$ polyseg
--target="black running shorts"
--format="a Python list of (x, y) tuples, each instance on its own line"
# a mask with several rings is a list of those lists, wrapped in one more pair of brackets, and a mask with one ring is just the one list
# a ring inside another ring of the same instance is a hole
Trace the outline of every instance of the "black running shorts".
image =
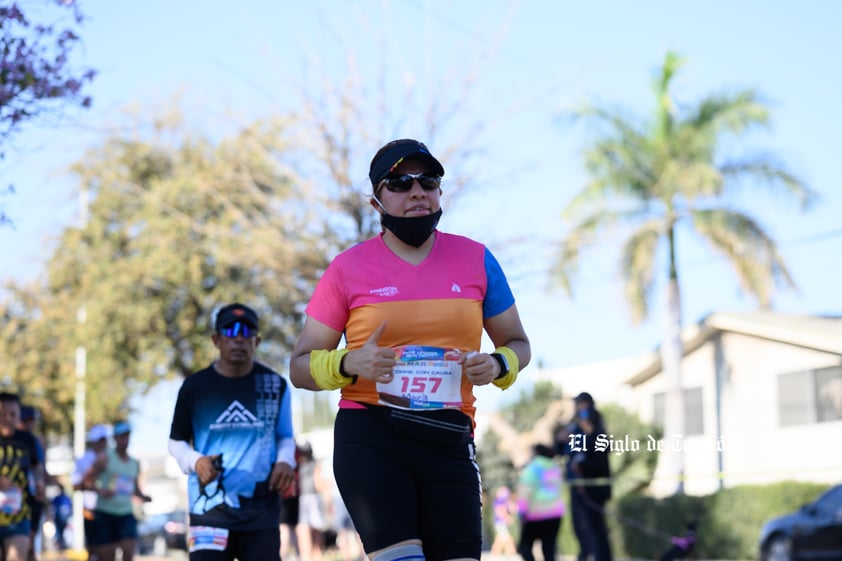
[(368, 553), (408, 539), (421, 539), (427, 561), (458, 558), (480, 558), (482, 541), (480, 472), (476, 460), (470, 418), (460, 411), (452, 409), (423, 412), (411, 412), (380, 406), (369, 406), (364, 409), (340, 409), (335, 422), (334, 435), (334, 472), (340, 492)]

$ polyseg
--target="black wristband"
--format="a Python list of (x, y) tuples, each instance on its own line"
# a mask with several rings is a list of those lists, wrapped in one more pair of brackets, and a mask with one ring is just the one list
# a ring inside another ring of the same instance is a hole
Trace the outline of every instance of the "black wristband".
[(500, 353), (492, 353), (490, 356), (496, 360), (500, 366), (500, 374), (494, 379), (496, 380), (500, 379), (507, 375), (509, 371), (507, 361), (504, 356)]
[(345, 371), (344, 366), (344, 362), (346, 355), (347, 357), (347, 352), (346, 354), (342, 356), (341, 361), (340, 359), (339, 371), (342, 376), (346, 378), (355, 378), (355, 375), (350, 374)]

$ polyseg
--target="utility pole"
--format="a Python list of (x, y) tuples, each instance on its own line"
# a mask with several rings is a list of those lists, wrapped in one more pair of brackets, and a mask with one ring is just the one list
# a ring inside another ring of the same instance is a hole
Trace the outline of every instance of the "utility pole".
[[(76, 376), (74, 408), (74, 421), (73, 448), (74, 458), (78, 460), (86, 452), (86, 348), (82, 339), (76, 348), (75, 355), (75, 372)], [(74, 550), (81, 552), (85, 550), (84, 519), (84, 501), (82, 492), (75, 492), (73, 496), (73, 536), (72, 545)], [(83, 184), (80, 188), (79, 200), (80, 206), (80, 229), (84, 232), (88, 223), (89, 204), (87, 187)], [(84, 288), (80, 293), (80, 302), (77, 311), (77, 324), (81, 327), (78, 331), (84, 338), (84, 331), (83, 327), (86, 321), (86, 307), (84, 303)]]

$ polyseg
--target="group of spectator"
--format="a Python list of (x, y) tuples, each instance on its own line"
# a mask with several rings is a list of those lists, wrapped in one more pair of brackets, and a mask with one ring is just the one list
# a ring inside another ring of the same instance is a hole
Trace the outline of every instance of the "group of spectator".
[[(577, 561), (613, 561), (605, 517), (605, 504), (611, 498), (610, 469), (607, 452), (599, 450), (594, 444), (597, 436), (606, 433), (605, 423), (590, 394), (584, 391), (574, 398), (576, 410), (571, 421), (559, 425), (554, 432), (552, 444), (534, 444), (532, 457), (521, 469), (514, 492), (505, 486), (499, 487), (494, 494), (493, 505), (495, 536), (490, 553), (504, 555), (517, 553), (526, 561), (535, 561), (533, 550), (536, 543), (540, 543), (544, 561), (554, 560), (558, 549), (558, 537), (563, 518), (568, 512), (579, 547)], [(516, 544), (511, 530), (519, 525), (519, 538)]]
[[(554, 559), (562, 519), (568, 512), (579, 547), (577, 561), (612, 561), (603, 507), (611, 495), (609, 459), (592, 444), (597, 435), (605, 433), (604, 421), (589, 393), (575, 396), (576, 412), (571, 420), (557, 427), (552, 445), (535, 444), (531, 460), (521, 469), (516, 488), (499, 487), (493, 498), (495, 537), (491, 552), (498, 554), (519, 554), (526, 561), (534, 561), (533, 546), (539, 541), (544, 560)], [(0, 477), (0, 534), (6, 561), (37, 559), (35, 541), (44, 511), (49, 512), (55, 525), (55, 547), (60, 550), (66, 549), (65, 530), (71, 517), (72, 502), (64, 487), (46, 473), (43, 443), (35, 434), (36, 409), (22, 404), (16, 394), (0, 393), (0, 444), (10, 445), (21, 453), (1, 457), (4, 468), (17, 458), (19, 471), (4, 469)], [(121, 421), (110, 430), (104, 425), (95, 425), (87, 432), (87, 452), (78, 460), (71, 480), (74, 490), (83, 491), (85, 535), (90, 561), (113, 561), (119, 548), (125, 561), (132, 561), (137, 535), (136, 502), (152, 500), (139, 489), (140, 464), (127, 454), (131, 426)], [(285, 494), (281, 511), (282, 558), (320, 560), (331, 547), (338, 551), (342, 561), (349, 561), (365, 554), (329, 470), (325, 470), (308, 442), (296, 447), (296, 482)], [(51, 502), (46, 501), (45, 488), (50, 482), (58, 488)], [(26, 479), (10, 481), (5, 473), (16, 472)], [(511, 529), (518, 524), (520, 529), (517, 544)]]

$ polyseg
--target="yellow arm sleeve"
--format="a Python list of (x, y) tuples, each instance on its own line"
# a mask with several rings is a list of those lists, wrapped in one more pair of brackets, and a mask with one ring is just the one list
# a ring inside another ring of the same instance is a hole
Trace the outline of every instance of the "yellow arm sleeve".
[(519, 360), (517, 355), (511, 348), (504, 346), (496, 348), (494, 352), (502, 354), (506, 359), (509, 366), (509, 370), (507, 374), (501, 378), (494, 380), (492, 384), (504, 390), (514, 384), (517, 378), (519, 370)]
[(345, 354), (349, 353), (349, 349), (322, 350), (314, 350), (310, 352), (310, 359), (309, 366), (311, 375), (313, 379), (320, 388), (324, 390), (332, 390), (344, 387), (352, 383), (356, 377), (347, 377), (342, 374), (340, 370), (341, 361)]

